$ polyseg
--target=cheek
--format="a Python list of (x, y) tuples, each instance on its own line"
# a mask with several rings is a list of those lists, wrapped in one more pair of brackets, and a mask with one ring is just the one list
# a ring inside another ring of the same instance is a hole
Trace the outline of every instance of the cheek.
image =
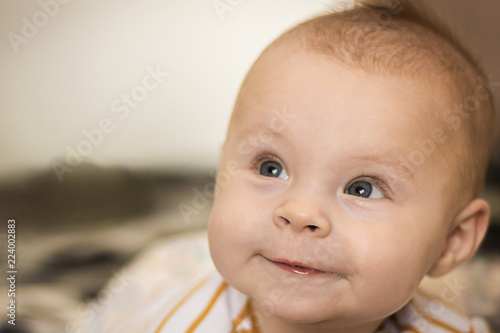
[[(395, 302), (405, 302), (415, 291), (424, 275), (430, 267), (436, 249), (434, 237), (430, 231), (420, 227), (420, 222), (399, 216), (398, 221), (391, 222), (380, 221), (369, 226), (365, 225), (357, 231), (358, 238), (349, 245), (355, 256), (354, 261), (358, 262), (357, 269), (359, 273), (363, 277), (362, 282), (366, 283), (366, 287), (381, 293), (381, 298), (384, 293), (400, 298)], [(398, 289), (398, 293), (393, 292)], [(373, 288), (374, 284), (378, 287)]]
[(249, 203), (256, 201), (251, 199), (249, 194), (241, 190), (237, 191), (232, 191), (233, 187), (240, 188), (244, 188), (242, 185), (234, 184), (220, 191), (215, 199), (209, 222), (209, 240), (211, 253), (216, 265), (220, 264), (233, 265), (241, 262), (244, 256), (248, 256), (259, 247), (259, 244), (262, 240), (262, 222), (263, 218), (261, 210), (258, 210)]
[(244, 293), (250, 292), (258, 279), (258, 269), (255, 269), (255, 254), (260, 253), (265, 244), (269, 244), (269, 216), (266, 220), (267, 208), (256, 205), (257, 200), (249, 191), (245, 191), (245, 185), (235, 183), (219, 192), (215, 199), (210, 218), (208, 232), (210, 251), (214, 264), (219, 272), (229, 284)]

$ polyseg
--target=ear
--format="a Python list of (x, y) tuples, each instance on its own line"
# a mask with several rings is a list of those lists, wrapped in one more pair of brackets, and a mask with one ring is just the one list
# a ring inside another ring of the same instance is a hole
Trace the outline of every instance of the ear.
[(457, 216), (453, 222), (452, 227), (448, 233), (443, 251), (440, 257), (427, 274), (432, 277), (437, 277), (447, 273), (456, 267), (462, 264), (472, 257), (481, 243), (487, 230), (490, 214), (490, 206), (484, 199), (473, 199)]

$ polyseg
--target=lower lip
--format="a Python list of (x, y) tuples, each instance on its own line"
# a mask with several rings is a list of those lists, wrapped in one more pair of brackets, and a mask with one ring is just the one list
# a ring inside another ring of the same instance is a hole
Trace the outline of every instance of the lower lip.
[(270, 260), (270, 262), (274, 264), (276, 266), (286, 271), (300, 275), (316, 275), (325, 273), (325, 272), (304, 267), (291, 265), (280, 262), (276, 262)]

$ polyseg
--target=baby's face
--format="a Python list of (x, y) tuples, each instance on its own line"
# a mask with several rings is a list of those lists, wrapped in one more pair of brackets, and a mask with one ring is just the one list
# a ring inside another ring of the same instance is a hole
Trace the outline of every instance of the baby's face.
[(239, 99), (224, 147), (219, 170), (220, 176), (209, 226), (210, 249), (216, 266), (228, 283), (251, 297), (260, 311), (280, 320), (335, 326), (340, 326), (380, 321), (403, 306), (413, 294), (422, 278), (431, 268), (441, 253), (449, 227), (450, 207), (446, 204), (448, 181), (442, 165), (432, 158), (410, 171), (400, 162), (415, 150), (415, 144), (431, 136), (426, 116), (435, 106), (427, 94), (407, 81), (391, 76), (376, 76), (343, 66), (323, 56), (297, 52), (274, 60), (267, 60), (252, 74)]

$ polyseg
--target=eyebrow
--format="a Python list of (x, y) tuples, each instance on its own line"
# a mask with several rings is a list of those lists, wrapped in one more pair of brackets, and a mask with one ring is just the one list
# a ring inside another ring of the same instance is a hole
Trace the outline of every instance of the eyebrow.
[(363, 154), (351, 156), (347, 156), (345, 161), (350, 163), (369, 162), (376, 163), (377, 165), (381, 165), (394, 170), (399, 177), (413, 181), (416, 181), (415, 177), (414, 170), (418, 167), (411, 164), (404, 156), (400, 154), (396, 154), (392, 152), (385, 152), (387, 153), (367, 154)]
[[(346, 153), (344, 159), (340, 162), (352, 164), (363, 162), (368, 163), (374, 163), (388, 168), (394, 170), (397, 175), (402, 178), (411, 180), (412, 182), (416, 181), (414, 172), (418, 165), (414, 165), (406, 158), (401, 154), (389, 151), (375, 153), (370, 152), (353, 155)], [(261, 134), (265, 135), (269, 135), (273, 137), (282, 139), (286, 141), (286, 136), (282, 135), (281, 131), (277, 131), (259, 123), (255, 123), (241, 131), (241, 132), (237, 134), (237, 139), (240, 140), (252, 135), (257, 135)]]
[(286, 138), (282, 135), (281, 131), (273, 130), (273, 129), (263, 125), (256, 123), (258, 124), (253, 124), (250, 126), (244, 129), (239, 133), (237, 135), (237, 140), (240, 140), (251, 135), (258, 135), (260, 134), (265, 135), (269, 135), (273, 137)]

